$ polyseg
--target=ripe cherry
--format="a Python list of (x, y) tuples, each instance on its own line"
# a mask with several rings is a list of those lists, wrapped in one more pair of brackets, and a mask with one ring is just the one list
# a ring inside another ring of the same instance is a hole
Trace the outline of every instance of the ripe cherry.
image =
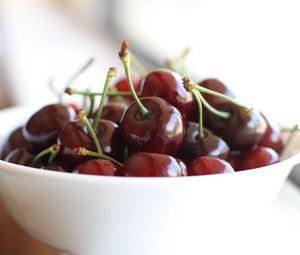
[(199, 137), (199, 124), (192, 122), (186, 122), (185, 134), (181, 148), (179, 153), (183, 159), (188, 161), (196, 158), (202, 156), (210, 156), (217, 157), (223, 159), (227, 158), (229, 152), (229, 148), (225, 142), (225, 141), (218, 137), (213, 134), (207, 129), (203, 128), (203, 137)]
[(12, 151), (6, 156), (4, 160), (11, 163), (27, 166), (31, 166), (32, 162), (34, 158), (34, 155), (28, 151), (25, 147), (19, 147), (21, 148), (17, 148)]
[(226, 119), (225, 118), (221, 118), (211, 113), (207, 114), (205, 125), (210, 129), (216, 134), (220, 136), (224, 139), (231, 149), (236, 150), (245, 150), (249, 149), (257, 144), (261, 139), (266, 129), (266, 123), (265, 121), (258, 112), (253, 110), (251, 113), (246, 113), (244, 109), (237, 105), (230, 102), (223, 102), (215, 104), (215, 108), (230, 113), (230, 117)]
[(26, 147), (26, 142), (23, 135), (22, 131), (22, 127), (19, 127), (16, 129), (11, 133), (9, 135), (4, 142), (3, 145), (1, 153), (1, 158), (3, 159), (13, 150), (17, 148), (24, 147)]
[(189, 175), (204, 175), (215, 174), (226, 173), (230, 173), (234, 172), (234, 170), (230, 164), (224, 160), (219, 159), (214, 157), (206, 156), (197, 158), (193, 161), (192, 162), (188, 168), (188, 171)]
[(57, 164), (53, 163), (49, 163), (44, 165), (41, 167), (41, 169), (53, 171), (60, 172), (66, 172), (64, 168), (61, 166)]
[(98, 159), (94, 159), (85, 162), (77, 166), (76, 167), (73, 172), (75, 173), (82, 174), (94, 175), (111, 176), (122, 176), (122, 167), (119, 165), (112, 162), (108, 160)]
[(141, 102), (146, 108), (149, 113), (146, 117), (142, 116), (140, 109), (137, 103), (134, 103), (128, 108), (123, 117), (120, 124), (121, 133), (126, 143), (135, 151), (148, 151), (167, 154), (171, 155), (175, 155), (179, 148), (182, 142), (184, 134), (182, 118), (178, 110), (170, 105), (164, 100), (158, 97), (145, 97), (140, 100)]
[(167, 154), (171, 155), (175, 155), (181, 144), (183, 137), (183, 126), (182, 117), (179, 111), (168, 103), (163, 99), (158, 97), (147, 97), (139, 99), (133, 87), (130, 70), (130, 56), (127, 43), (123, 42), (121, 50), (119, 54), (120, 58), (123, 63), (127, 79), (130, 86), (131, 93), (135, 100), (135, 102), (131, 104), (124, 114), (120, 124), (122, 136), (129, 147), (136, 151), (148, 151)]
[(139, 152), (132, 155), (124, 165), (124, 172), (125, 176), (148, 177), (167, 177), (186, 176), (187, 172), (185, 164), (180, 160), (168, 155), (164, 154), (153, 153), (145, 152)]
[(62, 127), (66, 124), (71, 120), (75, 119), (75, 113), (73, 109), (64, 105), (60, 104), (52, 104), (44, 107), (34, 114), (31, 117), (23, 128), (22, 132), (25, 139), (28, 145), (28, 149), (33, 153), (37, 153), (57, 142), (58, 135)]
[(283, 148), (283, 140), (281, 132), (279, 125), (268, 118), (263, 114), (261, 114), (267, 124), (267, 126), (266, 130), (258, 144), (260, 146), (268, 147), (273, 149), (278, 153), (280, 153)]
[(184, 119), (186, 118), (189, 113), (195, 106), (191, 93), (185, 90), (182, 84), (182, 77), (178, 74), (169, 70), (155, 70), (157, 71), (150, 72), (142, 81), (140, 95), (141, 97), (156, 96), (162, 98), (172, 105), (177, 108), (182, 115)]
[(279, 161), (279, 157), (277, 152), (276, 151), (272, 149), (267, 147), (258, 146), (254, 148), (253, 148), (249, 151), (243, 155), (240, 161), (239, 170), (247, 170), (261, 167), (273, 164), (278, 162)]

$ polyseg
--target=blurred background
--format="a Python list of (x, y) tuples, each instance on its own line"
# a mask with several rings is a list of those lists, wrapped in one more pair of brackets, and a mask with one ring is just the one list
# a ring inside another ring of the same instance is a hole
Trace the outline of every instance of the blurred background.
[[(298, 0), (177, 0), (154, 0), (148, 1), (126, 0), (0, 0), (0, 109), (14, 105), (31, 104), (41, 105), (57, 100), (48, 88), (49, 80), (53, 79), (55, 88), (61, 90), (68, 79), (91, 55), (97, 62), (74, 83), (73, 87), (99, 89), (103, 84), (108, 67), (115, 65), (121, 78), (123, 71), (118, 56), (121, 41), (125, 39), (129, 40), (131, 49), (148, 70), (163, 66), (166, 59), (178, 55), (187, 47), (192, 48), (187, 62), (189, 74), (197, 81), (209, 77), (216, 77), (232, 88), (240, 100), (249, 106), (258, 108), (279, 122), (292, 126), (300, 121), (298, 111), (300, 104), (299, 96), (300, 78), (299, 72), (300, 60), (300, 4)], [(35, 242), (10, 222), (3, 212), (0, 218), (1, 227), (7, 234), (0, 233), (0, 248), (5, 249), (1, 254), (55, 254), (55, 251)]]

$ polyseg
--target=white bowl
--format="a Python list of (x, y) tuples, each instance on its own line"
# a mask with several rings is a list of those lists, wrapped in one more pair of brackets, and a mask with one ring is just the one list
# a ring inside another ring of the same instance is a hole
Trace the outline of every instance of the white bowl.
[[(112, 177), (80, 175), (42, 170), (31, 168), (0, 161), (0, 193), (3, 203), (14, 220), (29, 233), (38, 239), (46, 243), (72, 254), (87, 255), (138, 255), (198, 254), (202, 253), (211, 254), (232, 249), (232, 245), (239, 235), (245, 236), (244, 230), (254, 224), (255, 216), (259, 216), (271, 204), (282, 184), (294, 165), (300, 162), (300, 155), (296, 154), (288, 159), (274, 165), (252, 170), (227, 174), (174, 178), (144, 178)], [(6, 134), (23, 121), (27, 119), (36, 108), (19, 107), (0, 112), (0, 123), (4, 125), (1, 131), (0, 135)], [(295, 152), (294, 144), (300, 144), (300, 136), (297, 134), (289, 149), (291, 153)]]

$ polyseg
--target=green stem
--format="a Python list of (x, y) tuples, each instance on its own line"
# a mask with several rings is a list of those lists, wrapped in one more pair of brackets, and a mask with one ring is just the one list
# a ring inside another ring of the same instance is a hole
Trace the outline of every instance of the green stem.
[(65, 87), (69, 87), (69, 85), (75, 81), (78, 77), (94, 63), (94, 58), (91, 58), (89, 59), (70, 77), (65, 84)]
[[(104, 93), (95, 92), (83, 91), (75, 89), (67, 88), (64, 92), (70, 95), (74, 95), (74, 94), (78, 95), (91, 96), (102, 96), (103, 94)], [(112, 91), (111, 92), (107, 92), (107, 95), (105, 95), (111, 97), (122, 96), (130, 96), (132, 95), (131, 92), (130, 92)]]
[(80, 111), (78, 114), (78, 116), (82, 121), (87, 128), (89, 133), (91, 136), (96, 146), (97, 150), (100, 154), (103, 154), (103, 151), (102, 151), (100, 143), (93, 128), (92, 127), (92, 126), (89, 121), (84, 111)]
[(204, 138), (205, 135), (203, 129), (203, 116), (202, 103), (199, 95), (200, 93), (196, 90), (192, 90), (191, 92), (193, 95), (197, 103), (198, 107), (199, 121), (198, 119), (199, 126), (198, 124), (199, 131), (199, 135), (200, 139)]
[(48, 163), (52, 163), (58, 153), (60, 149), (60, 145), (56, 144), (53, 145), (43, 150), (35, 156), (31, 164), (32, 167), (36, 166), (39, 161), (45, 156), (49, 154), (50, 154), (50, 156), (48, 160)]
[(128, 42), (126, 41), (124, 41), (122, 45), (121, 52), (120, 50), (119, 56), (124, 66), (126, 77), (127, 78), (131, 93), (135, 100), (139, 108), (143, 118), (145, 118), (149, 115), (149, 111), (144, 107), (137, 95), (137, 93), (136, 93), (132, 82), (130, 68), (130, 54), (128, 50)]
[(121, 166), (122, 168), (123, 166), (123, 164), (122, 164), (116, 160), (110, 157), (99, 152), (96, 152), (88, 150), (84, 148), (79, 148), (75, 151), (78, 155), (85, 156), (90, 156), (97, 157), (101, 159), (108, 160)]
[(251, 112), (251, 108), (249, 108), (243, 105), (233, 98), (230, 97), (225, 95), (209, 89), (203, 87), (193, 82), (194, 86), (195, 84), (195, 90), (196, 88), (199, 92), (208, 94), (222, 98), (230, 102), (239, 106), (246, 112)]
[(199, 97), (201, 100), (206, 109), (208, 110), (214, 114), (222, 118), (225, 118), (226, 119), (230, 117), (230, 113), (228, 112), (220, 111), (211, 106), (201, 94), (198, 90)]
[(131, 56), (131, 60), (132, 64), (135, 68), (141, 77), (145, 77), (147, 74), (147, 73), (144, 67), (143, 66), (135, 56), (130, 52), (129, 53)]
[(108, 69), (110, 70), (108, 71), (105, 83), (103, 90), (102, 95), (100, 102), (99, 107), (97, 111), (96, 116), (93, 122), (93, 124), (92, 126), (94, 131), (97, 132), (98, 127), (101, 116), (103, 109), (106, 98), (106, 95), (108, 91), (109, 86), (111, 82), (112, 78), (116, 76), (116, 68), (113, 67)]
[(90, 104), (88, 116), (92, 116), (93, 115), (94, 107), (95, 100), (95, 96), (91, 95), (89, 96), (90, 100)]

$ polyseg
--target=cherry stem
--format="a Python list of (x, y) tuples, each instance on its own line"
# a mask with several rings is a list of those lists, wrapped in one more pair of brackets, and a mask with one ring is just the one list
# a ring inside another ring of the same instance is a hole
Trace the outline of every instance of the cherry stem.
[(91, 95), (89, 96), (90, 100), (90, 104), (88, 116), (92, 116), (93, 114), (95, 100), (95, 96)]
[(199, 132), (198, 136), (199, 134), (200, 139), (204, 138), (205, 134), (204, 136), (203, 125), (203, 115), (202, 104), (199, 94), (201, 93), (196, 90), (192, 90), (191, 92), (194, 97), (196, 101), (198, 106), (199, 120), (198, 119), (199, 123), (198, 128), (199, 128)]
[(75, 148), (75, 153), (81, 156), (90, 156), (97, 157), (101, 159), (108, 160), (121, 166), (122, 168), (123, 166), (123, 164), (122, 164), (116, 160), (110, 157), (99, 152), (96, 152), (88, 150), (85, 148), (81, 147), (76, 149)]
[(208, 103), (206, 99), (202, 96), (202, 95), (198, 90), (199, 96), (203, 104), (206, 108), (208, 110), (214, 114), (222, 118), (225, 118), (226, 119), (230, 117), (230, 113), (228, 112), (220, 111), (215, 108)]
[(58, 91), (56, 87), (54, 85), (54, 78), (52, 77), (50, 78), (49, 78), (48, 82), (48, 86), (50, 90), (55, 96), (56, 97), (57, 97), (59, 103), (62, 103), (63, 99), (62, 101), (63, 98), (62, 93)]
[(130, 53), (128, 50), (128, 43), (127, 41), (123, 41), (121, 51), (120, 49), (119, 55), (120, 59), (122, 62), (124, 66), (126, 77), (127, 78), (131, 93), (135, 100), (139, 108), (141, 113), (144, 118), (148, 116), (149, 115), (149, 111), (144, 107), (137, 95), (137, 93), (136, 93), (132, 82), (130, 68)]
[(69, 78), (65, 84), (65, 87), (69, 87), (71, 83), (72, 83), (86, 70), (94, 63), (94, 58), (91, 57)]
[(249, 108), (241, 104), (236, 100), (230, 97), (212, 90), (205, 88), (199, 85), (193, 81), (188, 78), (189, 77), (185, 77), (181, 80), (183, 80), (184, 85), (188, 91), (192, 91), (190, 90), (195, 89), (202, 93), (204, 93), (219, 97), (224, 99), (232, 103), (241, 107), (246, 113), (251, 114), (252, 112), (252, 108)]
[(111, 82), (112, 78), (116, 76), (116, 68), (112, 67), (108, 70), (106, 79), (102, 94), (102, 95), (99, 106), (97, 111), (96, 116), (93, 122), (92, 126), (94, 131), (97, 132), (98, 127), (101, 116), (106, 98), (106, 95), (108, 91), (109, 86)]
[(131, 62), (132, 64), (135, 68), (141, 77), (145, 77), (147, 74), (146, 70), (145, 69), (138, 59), (134, 56), (135, 55), (131, 53), (133, 52), (130, 52), (131, 58)]
[(37, 164), (41, 159), (43, 157), (49, 154), (50, 154), (50, 156), (48, 160), (48, 163), (52, 163), (59, 152), (61, 147), (59, 144), (55, 144), (43, 150), (35, 156), (31, 164), (31, 166), (36, 166)]
[[(65, 91), (66, 94), (73, 95), (93, 96), (102, 96), (103, 94), (104, 93), (94, 92), (84, 91), (71, 88), (66, 88)], [(114, 91), (107, 92), (106, 96), (112, 97), (123, 96), (130, 96), (132, 95), (131, 92), (125, 92), (117, 91), (118, 90)]]
[(92, 138), (96, 146), (97, 150), (100, 154), (103, 154), (100, 143), (96, 135), (96, 133), (93, 128), (86, 115), (85, 111), (81, 110), (78, 114), (79, 119), (82, 120), (83, 124), (87, 127), (88, 131)]
[[(170, 69), (181, 74), (181, 75), (186, 73), (187, 72), (186, 67), (186, 61), (188, 56), (190, 52), (190, 48), (185, 48), (180, 55), (172, 59), (167, 59), (165, 63), (165, 66)], [(177, 68), (177, 67), (180, 63), (181, 65), (181, 67), (179, 71)]]

